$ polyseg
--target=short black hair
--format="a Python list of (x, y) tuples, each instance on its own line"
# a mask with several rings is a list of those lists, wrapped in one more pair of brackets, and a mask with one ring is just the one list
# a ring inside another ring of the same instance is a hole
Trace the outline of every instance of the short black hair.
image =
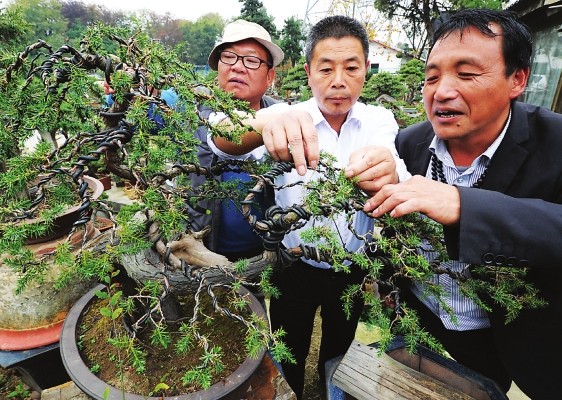
[(321, 20), (312, 27), (307, 37), (305, 48), (306, 63), (310, 64), (315, 47), (319, 41), (329, 38), (334, 38), (338, 39), (349, 36), (354, 37), (360, 40), (364, 52), (365, 62), (368, 58), (369, 48), (369, 42), (368, 35), (364, 26), (359, 22), (353, 18), (341, 15), (337, 15), (327, 17)]
[(501, 28), (502, 44), (502, 50), (506, 68), (505, 72), (506, 76), (510, 76), (514, 72), (519, 69), (525, 69), (530, 68), (532, 49), (532, 38), (529, 28), (522, 22), (518, 20), (517, 16), (513, 12), (505, 10), (477, 9), (466, 9), (442, 15), (442, 21), (435, 32), (431, 48), (429, 54), (438, 40), (448, 37), (447, 36), (454, 32), (458, 32), (462, 35), (464, 31), (469, 28), (474, 27), (484, 35), (491, 37), (499, 36), (490, 29), (490, 24), (496, 24)]

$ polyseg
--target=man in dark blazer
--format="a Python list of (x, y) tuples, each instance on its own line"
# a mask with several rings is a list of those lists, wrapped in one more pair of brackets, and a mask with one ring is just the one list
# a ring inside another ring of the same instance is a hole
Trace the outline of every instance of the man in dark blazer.
[(546, 109), (517, 102), (516, 98), (523, 93), (530, 71), (531, 37), (526, 27), (509, 12), (485, 10), (464, 10), (452, 15), (437, 31), (426, 64), (426, 76), (423, 94), (428, 121), (407, 128), (396, 137), (397, 149), (414, 177), (398, 184), (386, 185), (366, 203), (365, 210), (378, 217), (386, 213), (398, 217), (414, 212), (420, 212), (443, 225), (450, 266), (461, 269), (471, 263), (528, 268), (526, 280), (535, 286), (548, 306), (536, 309), (524, 309), (514, 321), (506, 324), (505, 310), (492, 303), (492, 312), (486, 312), (459, 293), (456, 287), (441, 276), (435, 279), (446, 291), (460, 320), (454, 325), (434, 301), (421, 295), (422, 287), (412, 285), (403, 291), (406, 302), (418, 311), (422, 325), (437, 338), (457, 361), (493, 379), (507, 392), (513, 380), (532, 400), (561, 398), (562, 350), (562, 116)]

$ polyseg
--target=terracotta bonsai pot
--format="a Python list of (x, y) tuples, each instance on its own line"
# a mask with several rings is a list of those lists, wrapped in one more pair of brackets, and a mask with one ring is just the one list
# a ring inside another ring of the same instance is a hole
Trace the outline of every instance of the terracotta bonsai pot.
[(112, 187), (112, 180), (110, 175), (108, 174), (100, 174), (98, 178), (103, 185), (104, 191), (106, 190), (110, 190)]
[[(257, 358), (246, 358), (240, 366), (230, 375), (223, 380), (213, 385), (207, 390), (169, 397), (149, 397), (125, 392), (104, 382), (94, 375), (83, 361), (77, 344), (79, 339), (77, 329), (80, 325), (83, 312), (87, 309), (88, 305), (96, 299), (95, 292), (103, 289), (105, 285), (98, 285), (77, 301), (70, 311), (64, 322), (60, 342), (61, 357), (66, 370), (73, 382), (86, 394), (96, 400), (144, 400), (148, 399), (155, 400), (180, 400), (223, 399), (240, 400), (250, 385), (250, 379), (261, 362), (265, 354), (265, 349), (261, 351)], [(264, 308), (255, 297), (246, 289), (242, 287), (241, 292), (250, 299), (250, 310), (262, 318), (267, 318)]]
[[(61, 290), (54, 290), (53, 284), (61, 272), (61, 268), (52, 262), (41, 283), (34, 282), (30, 284), (19, 294), (14, 293), (20, 276), (7, 267), (0, 265), (0, 279), (3, 289), (0, 293), (0, 350), (25, 350), (39, 347), (58, 342), (63, 321), (68, 311), (77, 300), (94, 285), (94, 281), (86, 281), (76, 278), (69, 282), (68, 288)], [(38, 253), (52, 251), (58, 243), (57, 239), (45, 243), (27, 246)], [(97, 234), (93, 224), (89, 223), (87, 227), (86, 236), (87, 240)], [(82, 234), (76, 233), (71, 240), (76, 246), (82, 239)]]

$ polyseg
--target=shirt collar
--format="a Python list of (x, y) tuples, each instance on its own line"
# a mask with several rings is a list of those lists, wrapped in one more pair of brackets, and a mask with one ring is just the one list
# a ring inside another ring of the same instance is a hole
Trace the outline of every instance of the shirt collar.
[[(483, 156), (488, 157), (486, 158), (491, 159), (500, 145), (506, 133), (511, 121), (512, 113), (511, 109), (510, 109), (507, 121), (499, 136), (493, 142), (475, 161), (479, 159)], [(444, 140), (441, 139), (435, 136), (430, 144), (429, 148), (431, 152), (436, 154), (439, 159), (443, 160), (450, 157)]]
[[(314, 125), (316, 126), (324, 121), (327, 125), (328, 124), (324, 116), (321, 111), (315, 98), (313, 98), (311, 103), (315, 106), (310, 108), (309, 112), (313, 120)], [(357, 101), (352, 107), (348, 113), (346, 120), (344, 124), (350, 121), (356, 121), (356, 123), (361, 124), (360, 112)]]

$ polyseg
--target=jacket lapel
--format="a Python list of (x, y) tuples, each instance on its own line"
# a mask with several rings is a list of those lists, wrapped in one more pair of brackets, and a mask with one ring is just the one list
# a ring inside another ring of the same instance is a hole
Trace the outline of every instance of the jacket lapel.
[(512, 113), (512, 118), (510, 125), (502, 142), (493, 157), (482, 186), (483, 189), (488, 189), (505, 193), (510, 185), (516, 178), (517, 174), (529, 153), (528, 145), (524, 147), (524, 143), (527, 144), (529, 139), (529, 131), (527, 115), (521, 104), (515, 102)]
[(414, 155), (415, 153), (419, 156), (414, 157), (410, 164), (410, 172), (414, 175), (420, 175), (425, 176), (430, 160), (431, 156), (431, 152), (428, 150), (431, 143), (431, 137), (428, 141), (427, 137), (426, 139), (416, 144)]

